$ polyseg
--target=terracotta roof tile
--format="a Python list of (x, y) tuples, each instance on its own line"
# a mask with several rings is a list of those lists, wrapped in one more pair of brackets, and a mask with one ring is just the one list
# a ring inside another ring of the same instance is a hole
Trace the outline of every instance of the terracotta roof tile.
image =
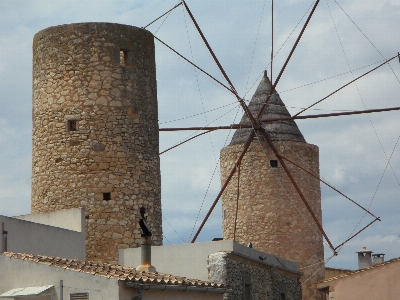
[(11, 258), (19, 259), (62, 268), (108, 278), (121, 280), (134, 283), (159, 284), (205, 287), (216, 288), (227, 288), (227, 285), (212, 282), (192, 279), (155, 272), (137, 272), (135, 268), (109, 264), (84, 261), (39, 255), (26, 254), (22, 253), (2, 252), (0, 255), (7, 256)]

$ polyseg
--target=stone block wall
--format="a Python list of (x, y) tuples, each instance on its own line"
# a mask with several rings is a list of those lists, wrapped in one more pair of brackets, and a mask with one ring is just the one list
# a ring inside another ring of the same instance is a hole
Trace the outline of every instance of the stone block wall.
[[(324, 253), (322, 235), (279, 162), (276, 167), (271, 167), (270, 160), (278, 160), (270, 148), (263, 149), (258, 141), (254, 141), (248, 150), (240, 165), (239, 192), (238, 198), (238, 170), (234, 175), (222, 197), (223, 225), (223, 239), (233, 239), (246, 246), (250, 241), (255, 249), (291, 260), (299, 263), (303, 276), (301, 280), (306, 282), (303, 286), (303, 299), (323, 299), (321, 294), (313, 285), (324, 278)], [(277, 141), (273, 143), (281, 154), (318, 176), (319, 172), (319, 160), (318, 147), (304, 142), (286, 141)], [(318, 220), (322, 221), (320, 186), (319, 180), (314, 178), (288, 161), (287, 165)], [(242, 144), (233, 144), (221, 150), (221, 178), (222, 184), (235, 164), (237, 159), (243, 148)]]
[(279, 300), (283, 299), (290, 300), (301, 300), (301, 288), (299, 279), (300, 273), (289, 270), (282, 269), (267, 265), (261, 262), (257, 262), (253, 260), (235, 253), (229, 252), (219, 252), (210, 255), (208, 260), (209, 278), (212, 281), (227, 284), (232, 289), (232, 293), (226, 293), (223, 300), (234, 300), (238, 299), (247, 300)]
[(33, 43), (33, 133), (32, 186), (32, 212), (37, 213), (77, 207), (85, 208), (87, 216), (87, 259), (112, 263), (118, 262), (118, 248), (136, 247), (140, 245), (139, 208), (145, 206), (148, 216), (148, 222), (153, 230), (153, 244), (162, 245), (161, 203), (157, 99), (153, 35), (148, 31), (131, 26), (107, 23), (78, 23), (47, 28), (35, 35)]

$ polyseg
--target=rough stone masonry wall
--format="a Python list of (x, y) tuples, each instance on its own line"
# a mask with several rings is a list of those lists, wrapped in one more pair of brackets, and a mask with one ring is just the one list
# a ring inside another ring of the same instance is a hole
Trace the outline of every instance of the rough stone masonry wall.
[[(324, 268), (323, 264), (324, 256), (322, 235), (288, 178), (282, 167), (272, 168), (269, 161), (277, 159), (269, 147), (264, 151), (258, 142), (253, 142), (243, 159), (240, 168), (239, 197), (235, 238), (237, 242), (247, 245), (250, 241), (255, 249), (285, 258), (299, 263), (303, 275), (301, 280), (306, 282), (303, 286), (303, 299), (323, 299), (321, 293), (314, 288), (314, 284), (324, 278)], [(319, 171), (319, 160), (318, 147), (302, 142), (284, 141), (278, 141), (274, 144), (281, 154), (318, 175)], [(322, 218), (320, 188), (319, 181), (293, 165), (287, 162), (288, 167), (320, 223)], [(237, 199), (237, 171), (223, 194), (222, 208), (223, 212), (223, 239), (233, 239)], [(239, 143), (222, 149), (221, 154), (221, 179), (223, 183), (230, 172), (243, 148)]]
[(38, 213), (76, 207), (85, 207), (87, 218), (87, 259), (91, 260), (118, 263), (118, 248), (136, 247), (140, 245), (139, 208), (144, 206), (148, 215), (148, 222), (153, 230), (153, 244), (162, 245), (162, 238), (158, 123), (154, 47), (153, 35), (147, 31), (131, 26), (107, 23), (80, 23), (47, 28), (35, 35), (33, 43), (33, 154), (32, 177), (32, 213)]
[[(299, 280), (300, 274), (286, 270), (281, 269), (267, 265), (261, 262), (256, 262), (248, 258), (233, 253), (221, 252), (210, 255), (208, 259), (209, 279), (212, 281), (229, 285), (233, 292), (224, 294), (224, 300), (248, 299), (255, 300), (279, 300), (283, 299), (290, 300), (301, 300), (301, 288)], [(245, 285), (250, 289), (249, 298), (246, 298)]]

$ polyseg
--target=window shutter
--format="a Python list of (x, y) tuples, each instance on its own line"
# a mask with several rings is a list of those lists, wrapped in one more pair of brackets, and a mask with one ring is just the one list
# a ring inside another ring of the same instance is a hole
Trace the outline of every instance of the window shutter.
[(89, 294), (87, 293), (72, 293), (74, 294), (70, 294), (70, 300), (88, 300), (89, 298)]

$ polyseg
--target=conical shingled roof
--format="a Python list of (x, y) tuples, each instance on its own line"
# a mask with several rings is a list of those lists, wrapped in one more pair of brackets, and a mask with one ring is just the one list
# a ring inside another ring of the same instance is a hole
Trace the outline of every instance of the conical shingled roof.
[[(282, 121), (264, 124), (263, 127), (269, 134), (273, 141), (295, 141), (306, 142), (296, 123), (292, 120), (285, 120), (287, 121)], [(258, 87), (249, 104), (249, 109), (255, 118), (263, 104), (264, 103), (271, 88), (271, 84), (266, 71)], [(267, 119), (285, 117), (289, 117), (291, 116), (280, 98), (279, 94), (275, 91), (268, 102), (260, 119)], [(230, 145), (242, 143), (241, 144), (246, 142), (252, 129), (237, 129), (235, 132), (231, 141)], [(245, 113), (241, 119), (240, 124), (252, 124)]]

